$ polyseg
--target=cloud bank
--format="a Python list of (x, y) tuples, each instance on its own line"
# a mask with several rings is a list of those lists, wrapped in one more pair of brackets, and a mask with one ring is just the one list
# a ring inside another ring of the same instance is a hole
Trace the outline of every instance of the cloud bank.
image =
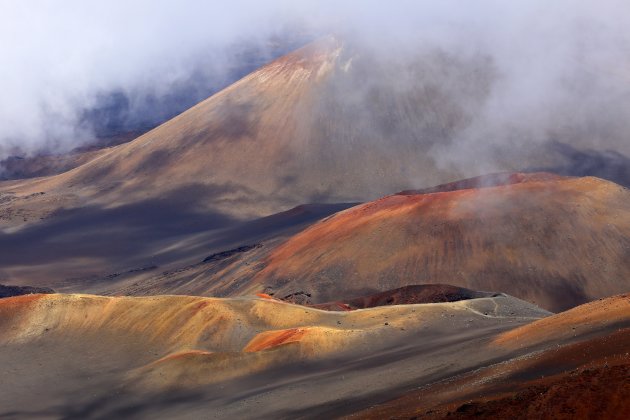
[(492, 169), (497, 147), (518, 148), (525, 142), (556, 140), (582, 146), (609, 148), (630, 154), (630, 145), (626, 138), (630, 128), (630, 8), (622, 0), (560, 0), (552, 2), (538, 0), (418, 1), (312, 1), (296, 2), (276, 0), (261, 2), (235, 0), (230, 2), (119, 0), (104, 2), (26, 0), (18, 2), (2, 2), (0, 9), (0, 91), (0, 158), (15, 153), (68, 150), (93, 138), (95, 134), (154, 125), (191, 105), (269, 59), (321, 34), (332, 33), (362, 44), (376, 58), (410, 60), (418, 50), (439, 50), (456, 57), (483, 56), (492, 61), (493, 79), (491, 91), (464, 130), (458, 131), (450, 141), (436, 146), (431, 152), (442, 167), (458, 166), (472, 155), (460, 151), (474, 150), (479, 170)]

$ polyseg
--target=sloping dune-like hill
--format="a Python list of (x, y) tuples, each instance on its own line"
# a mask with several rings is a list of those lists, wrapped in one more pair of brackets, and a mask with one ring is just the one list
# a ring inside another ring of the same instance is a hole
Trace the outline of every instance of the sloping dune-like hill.
[[(411, 285), (448, 284), (473, 290), (502, 291), (554, 311), (559, 311), (599, 298), (625, 292), (630, 286), (630, 195), (628, 190), (613, 183), (595, 178), (569, 178), (543, 173), (504, 173), (468, 179), (424, 190), (408, 191), (344, 210), (315, 223), (287, 239), (264, 243), (261, 247), (216, 261), (201, 262), (169, 272), (130, 282), (109, 292), (136, 295), (163, 293), (232, 296), (262, 292), (287, 301), (339, 309), (352, 300)], [(401, 295), (393, 298), (405, 301), (408, 290), (401, 289)]]
[(393, 416), (397, 418), (411, 418), (421, 416), (425, 418), (508, 418), (523, 419), (539, 417), (565, 419), (599, 418), (624, 419), (630, 408), (630, 387), (628, 383), (630, 376), (630, 295), (621, 295), (580, 306), (569, 311), (534, 322), (498, 335), (491, 345), (507, 348), (528, 348), (526, 354), (491, 366), (416, 390), (398, 398), (350, 416), (352, 418), (381, 418)]
[(595, 178), (564, 178), (542, 174), (482, 178), (438, 187), (426, 193), (405, 192), (351, 208), (314, 224), (273, 250), (249, 287), (285, 296), (300, 291), (311, 295), (311, 304), (364, 294), (368, 291), (391, 289), (410, 284), (445, 283), (477, 290), (498, 290), (529, 301), (553, 311), (559, 311), (597, 298), (625, 292), (630, 288), (630, 191), (615, 184)]
[[(0, 394), (0, 414), (92, 417), (122, 413), (126, 409), (169, 416), (169, 411), (182, 409), (174, 399), (181, 398), (184, 414), (206, 407), (214, 407), (223, 417), (251, 412), (260, 393), (266, 396), (269, 387), (278, 388), (265, 398), (273, 397), (266, 409), (269, 415), (291, 409), (296, 397), (285, 399), (284, 392), (299, 392), (292, 386), (285, 388), (281, 383), (303, 383), (298, 388), (306, 390), (336, 378), (347, 377), (347, 383), (331, 384), (330, 392), (312, 392), (302, 406), (324, 404), (337, 398), (335, 387), (342, 386), (344, 394), (356, 392), (366, 398), (373, 392), (387, 392), (388, 388), (425, 375), (442, 375), (478, 364), (492, 355), (482, 354), (453, 361), (450, 368), (444, 368), (445, 355), (424, 361), (424, 352), (436, 352), (436, 346), (458, 352), (470, 351), (478, 340), (487, 340), (497, 333), (548, 315), (545, 311), (514, 298), (502, 296), (434, 304), (391, 306), (348, 312), (329, 312), (268, 299), (250, 298), (221, 299), (183, 296), (159, 296), (142, 298), (52, 294), (48, 295), (29, 295), (0, 299), (0, 364), (3, 368), (3, 382), (12, 384)], [(389, 364), (410, 366), (403, 375), (397, 375), (366, 388), (365, 378)], [(228, 405), (233, 398), (242, 398), (242, 404)], [(353, 369), (357, 362), (366, 369)]]
[[(225, 299), (179, 296), (159, 296), (142, 298), (52, 294), (20, 296), (0, 299), (0, 363), (3, 368), (3, 383), (11, 383), (0, 395), (0, 415), (46, 417), (113, 417), (125, 415), (192, 418), (204, 415), (219, 418), (249, 417), (254, 412), (263, 417), (328, 417), (357, 412), (359, 417), (431, 413), (437, 415), (504, 412), (516, 402), (533, 399), (543, 412), (558, 412), (552, 398), (561, 398), (566, 389), (575, 389), (586, 401), (624, 395), (623, 369), (630, 365), (627, 354), (630, 302), (627, 295), (604, 299), (555, 316), (521, 300), (504, 295), (451, 302), (387, 306), (343, 312), (330, 312), (264, 298), (248, 297)], [(598, 379), (610, 379), (611, 394), (599, 390)], [(565, 407), (582, 410), (579, 399), (565, 399)], [(593, 404), (589, 413), (608, 413), (601, 404)], [(549, 401), (539, 399), (539, 391), (547, 395)]]

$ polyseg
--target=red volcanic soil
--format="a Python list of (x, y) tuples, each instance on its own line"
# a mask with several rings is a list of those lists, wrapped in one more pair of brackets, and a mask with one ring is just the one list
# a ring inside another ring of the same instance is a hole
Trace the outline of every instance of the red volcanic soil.
[(281, 345), (299, 341), (307, 332), (307, 329), (301, 328), (293, 328), (291, 329), (265, 332), (258, 335), (242, 350), (245, 352), (255, 352), (270, 349)]
[(186, 359), (193, 358), (199, 356), (206, 356), (214, 353), (206, 351), (198, 350), (188, 350), (190, 351), (185, 351), (174, 353), (175, 354), (170, 354), (155, 361), (149, 365), (154, 365), (170, 361), (182, 359)]
[(11, 297), (0, 299), (0, 314), (6, 311), (7, 315), (8, 316), (13, 314), (12, 311), (17, 310), (23, 310), (26, 306), (39, 300), (45, 296), (45, 294), (24, 294)]
[(455, 286), (438, 284), (432, 284), (428, 285), (412, 285), (371, 295), (354, 298), (348, 300), (311, 305), (314, 308), (333, 311), (345, 311), (391, 305), (418, 304), (446, 302), (451, 302), (486, 297), (490, 297), (497, 296), (497, 293), (475, 291)]
[(463, 404), (453, 412), (449, 412), (445, 417), (455, 419), (498, 419), (502, 418), (519, 419), (543, 418), (564, 419), (627, 419), (630, 412), (630, 365), (626, 365), (588, 369), (569, 374), (543, 385), (532, 385), (509, 397), (488, 401), (477, 401)]
[(505, 361), (412, 391), (394, 400), (375, 406), (356, 414), (351, 418), (513, 418), (520, 419), (541, 418), (578, 419), (607, 418), (618, 419), (627, 418), (630, 407), (630, 301), (623, 295), (584, 305), (566, 312), (546, 318), (502, 334), (489, 349), (499, 346), (524, 347), (525, 353), (517, 353)]
[[(630, 289), (630, 191), (613, 183), (595, 178), (566, 178), (542, 173), (538, 174), (504, 174), (477, 178), (434, 188), (443, 192), (393, 195), (340, 212), (309, 227), (273, 250), (264, 261), (264, 268), (257, 273), (249, 290), (267, 290), (275, 296), (287, 296), (298, 292), (310, 297), (310, 302), (315, 304), (339, 300), (339, 296), (359, 296), (378, 290), (383, 291), (414, 284), (449, 284), (470, 289), (499, 291), (526, 300), (553, 312), (559, 312), (597, 298), (623, 293)], [(485, 188), (470, 188), (481, 185)]]
[[(626, 419), (630, 408), (630, 359), (626, 356), (620, 356), (616, 359), (612, 358), (585, 365), (548, 377), (538, 374), (539, 379), (523, 380), (523, 376), (527, 377), (536, 376), (533, 372), (516, 372), (499, 386), (495, 385), (491, 390), (483, 392), (474, 398), (461, 398), (449, 403), (435, 406), (425, 404), (424, 401), (433, 401), (434, 388), (446, 388), (446, 386), (429, 387), (409, 394), (397, 400), (367, 410), (351, 417), (356, 418), (395, 418), (399, 419), (422, 418), (435, 419), (439, 418), (460, 419), (476, 418), (501, 419), (506, 418), (523, 419), (542, 418), (565, 419)], [(464, 381), (447, 382), (454, 395), (459, 388), (468, 389), (489, 380), (480, 375)], [(572, 352), (572, 359), (578, 356), (573, 352), (586, 350), (586, 348), (572, 348), (570, 352), (560, 352), (563, 357)], [(628, 334), (626, 330), (624, 343), (628, 345)], [(580, 354), (583, 362), (589, 356)]]
[[(502, 394), (501, 388), (496, 385), (485, 397), (470, 403), (461, 404), (454, 412), (449, 413), (448, 417), (461, 418), (477, 417), (486, 418), (533, 418), (543, 413), (545, 418), (586, 419), (598, 418), (615, 419), (627, 418), (630, 408), (630, 330), (626, 328), (601, 337), (564, 346), (554, 350), (550, 349), (542, 354), (534, 356), (532, 360), (514, 364), (516, 369), (505, 379), (505, 389), (515, 388), (519, 390), (506, 397), (493, 399)], [(518, 383), (521, 379), (540, 378)]]
[(624, 294), (604, 299), (600, 299), (577, 307), (572, 309), (505, 332), (497, 336), (494, 340), (495, 345), (513, 349), (525, 347), (540, 343), (545, 343), (552, 345), (562, 340), (582, 334), (590, 334), (594, 331), (608, 328), (612, 325), (618, 327), (625, 325), (630, 325), (630, 295)]

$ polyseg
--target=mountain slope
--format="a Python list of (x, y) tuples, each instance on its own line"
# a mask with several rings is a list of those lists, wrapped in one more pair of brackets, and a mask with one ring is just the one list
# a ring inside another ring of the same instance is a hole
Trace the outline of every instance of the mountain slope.
[[(284, 296), (301, 291), (311, 292), (313, 279), (326, 289), (343, 276), (345, 286), (333, 286), (328, 296), (315, 289), (315, 302), (331, 301), (422, 282), (453, 283), (467, 288), (506, 291), (557, 310), (623, 289), (612, 283), (626, 281), (626, 231), (608, 227), (603, 219), (617, 217), (613, 207), (600, 219), (596, 209), (567, 208), (554, 214), (553, 204), (539, 205), (544, 191), (533, 187), (532, 203), (526, 203), (527, 192), (504, 196), (490, 194), (488, 218), (482, 204), (467, 192), (420, 196), (409, 189), (454, 180), (457, 174), (473, 168), (443, 168), (429, 152), (465, 129), (488, 95), (494, 76), (492, 63), (480, 56), (457, 58), (433, 51), (421, 51), (411, 60), (382, 60), (359, 46), (328, 37), (274, 61), (166, 123), (128, 143), (112, 148), (84, 165), (57, 176), (0, 183), (0, 246), (7, 250), (0, 256), (0, 277), (4, 282), (51, 286), (56, 290), (102, 292), (104, 287), (74, 287), (76, 279), (100, 278), (168, 264), (160, 273), (172, 273), (174, 264), (182, 268), (198, 263), (199, 250), (206, 248), (209, 254), (259, 242), (260, 238), (247, 238), (247, 242), (217, 241), (224, 231), (256, 216), (273, 214), (297, 204), (360, 201), (399, 190), (409, 191), (377, 202), (397, 207), (404, 200), (425, 208), (437, 220), (408, 227), (392, 226), (385, 241), (379, 240), (379, 230), (364, 217), (366, 240), (352, 227), (351, 217), (335, 217), (349, 234), (348, 238), (317, 239), (311, 250), (301, 249), (309, 234), (295, 238), (264, 261), (263, 271), (250, 283), (259, 266), (214, 281), (225, 270), (196, 266), (192, 281), (177, 289), (177, 293), (199, 293), (225, 296), (240, 292), (255, 293), (270, 287)], [(482, 216), (478, 223), (492, 225), (471, 244), (463, 236), (476, 222), (473, 216), (441, 223), (438, 209), (457, 198), (474, 206)], [(531, 166), (533, 156), (516, 148), (496, 160), (497, 166)], [(160, 287), (160, 274), (148, 285), (132, 284), (124, 290), (135, 294), (174, 290)], [(563, 199), (551, 197), (560, 207), (572, 204), (572, 193), (565, 191)], [(569, 220), (575, 215), (595, 218), (582, 226)], [(513, 205), (530, 208), (519, 213), (516, 222), (510, 220)], [(436, 239), (419, 250), (417, 239), (432, 235)], [(534, 182), (507, 187), (506, 191), (519, 190)], [(542, 212), (549, 212), (549, 220), (535, 219)], [(591, 223), (597, 236), (586, 239)], [(583, 202), (591, 193), (577, 190)], [(573, 239), (571, 230), (575, 228), (581, 239)], [(187, 251), (190, 243), (195, 242), (195, 251)], [(522, 259), (516, 249), (526, 250)], [(394, 259), (387, 256), (402, 249)], [(569, 256), (570, 247), (580, 250)], [(487, 259), (496, 252), (500, 259)]]
[[(280, 212), (301, 204), (355, 202), (400, 190), (454, 179), (450, 172), (437, 168), (426, 150), (465, 124), (465, 117), (484, 97), (490, 75), (486, 59), (455, 59), (429, 51), (426, 62), (419, 58), (414, 64), (376, 61), (369, 51), (328, 37), (275, 60), (166, 123), (128, 143), (113, 147), (77, 168), (56, 176), (0, 182), (0, 246), (7, 250), (0, 258), (0, 277), (4, 282), (50, 286), (58, 290), (91, 291), (95, 289), (72, 289), (58, 283), (163, 265), (185, 253), (174, 244), (188, 243), (196, 233), (208, 238), (208, 253), (243, 244), (217, 245), (211, 234), (247, 220)], [(391, 89), (392, 83), (405, 79), (405, 89)]]
[[(422, 52), (410, 63), (376, 60), (373, 54), (356, 45), (328, 37), (275, 60), (187, 111), (129, 143), (113, 148), (107, 153), (67, 173), (38, 180), (0, 184), (0, 190), (25, 200), (15, 200), (9, 205), (0, 203), (4, 211), (0, 222), (7, 226), (35, 221), (61, 207), (72, 208), (93, 205), (109, 207), (190, 193), (201, 197), (194, 205), (197, 211), (212, 211), (238, 218), (266, 215), (303, 203), (363, 200), (398, 190), (445, 181), (455, 177), (451, 171), (438, 168), (426, 151), (465, 125), (468, 117), (483, 101), (493, 74), (488, 61), (480, 58), (458, 59), (433, 52)], [(47, 192), (45, 197), (29, 197), (33, 192)]]
[[(222, 299), (187, 296), (158, 296), (143, 298), (53, 294), (22, 296), (0, 299), (0, 365), (4, 367), (0, 391), (0, 415), (95, 418), (129, 416), (161, 418), (211, 416), (215, 418), (284, 417), (334, 417), (368, 409), (360, 414), (380, 418), (396, 414), (418, 415), (438, 406), (434, 414), (460, 413), (484, 408), (483, 402), (542, 387), (548, 398), (563, 394), (555, 384), (575, 386), (575, 380), (589, 383), (588, 369), (596, 368), (592, 376), (610, 379), (611, 390), (622, 390), (626, 384), (615, 371), (608, 375), (600, 370), (629, 366), (627, 351), (630, 335), (630, 299), (622, 295), (589, 304), (555, 315), (507, 295), (477, 298), (454, 302), (387, 306), (344, 312), (329, 312), (273, 300), (248, 297)], [(599, 389), (596, 382), (585, 388), (577, 383), (576, 388), (586, 400), (596, 402)], [(537, 400), (541, 413), (554, 413), (559, 405)], [(563, 399), (569, 407), (580, 408), (579, 399)], [(472, 399), (480, 402), (473, 405), (463, 405)]]
[[(124, 416), (131, 412), (145, 416), (170, 418), (174, 415), (195, 417), (204, 412), (220, 418), (242, 418), (257, 415), (276, 418), (286, 411), (295, 409), (296, 395), (287, 398), (286, 393), (300, 393), (301, 406), (332, 403), (343, 394), (369, 398), (372, 393), (386, 393), (411, 381), (445, 376), (462, 369), (470, 369), (505, 352), (502, 348), (461, 357), (506, 330), (550, 314), (513, 297), (503, 296), (445, 303), (380, 307), (344, 313), (324, 311), (272, 300), (247, 297), (220, 299), (185, 296), (158, 296), (142, 298), (77, 295), (29, 295), (0, 299), (0, 365), (4, 368), (0, 391), (0, 415), (95, 418)], [(384, 375), (393, 367), (402, 371), (400, 375)], [(388, 380), (374, 380), (380, 376)]]
[(594, 178), (562, 178), (549, 175), (520, 175), (521, 182), (481, 188), (469, 188), (469, 182), (438, 188), (427, 194), (408, 192), (391, 196), (346, 210), (313, 225), (273, 250), (249, 287), (283, 296), (300, 291), (311, 294), (313, 304), (411, 284), (445, 283), (477, 290), (498, 290), (537, 304), (552, 311), (559, 311), (597, 298), (624, 292), (630, 288), (630, 192), (615, 184)]
[(492, 344), (508, 348), (527, 349), (525, 354), (484, 368), (424, 387), (351, 416), (350, 418), (413, 418), (419, 416), (430, 419), (505, 418), (525, 419), (539, 417), (565, 419), (579, 419), (600, 418), (624, 419), (630, 407), (628, 379), (630, 374), (630, 300), (628, 295), (621, 295), (580, 306), (573, 309), (500, 334)]

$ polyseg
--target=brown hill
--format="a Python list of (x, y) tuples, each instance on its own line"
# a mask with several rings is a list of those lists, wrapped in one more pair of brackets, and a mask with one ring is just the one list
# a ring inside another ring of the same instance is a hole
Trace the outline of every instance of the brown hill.
[[(549, 310), (558, 311), (598, 298), (630, 290), (630, 191), (615, 184), (595, 178), (561, 178), (549, 175), (514, 175), (518, 183), (496, 176), (485, 180), (487, 188), (468, 188), (484, 179), (459, 183), (437, 188), (431, 193), (409, 193), (394, 195), (340, 212), (313, 225), (273, 250), (252, 282), (241, 290), (260, 290), (280, 296), (301, 292), (311, 295), (310, 303), (335, 301), (342, 297), (365, 294), (375, 290), (386, 290), (410, 284), (445, 283), (477, 290), (501, 291), (535, 303)], [(499, 186), (490, 186), (498, 180)]]
[[(424, 65), (419, 60), (404, 94), (391, 90), (391, 69), (333, 38), (326, 38), (279, 58), (171, 120), (128, 143), (104, 150), (78, 167), (56, 176), (0, 182), (0, 247), (6, 252), (0, 255), (0, 277), (5, 282), (53, 286), (56, 290), (93, 291), (92, 287), (72, 289), (57, 283), (65, 281), (68, 286), (85, 283), (75, 279), (90, 279), (157, 266), (178, 260), (184, 266), (198, 256), (179, 245), (197, 242), (208, 254), (243, 245), (229, 241), (216, 244), (224, 228), (307, 203), (354, 202), (401, 189), (452, 179), (448, 171), (432, 171), (436, 167), (426, 156), (426, 148), (458, 122), (461, 97), (471, 108), (484, 89), (471, 82), (484, 77), (485, 60), (453, 61), (440, 56)], [(371, 74), (373, 90), (370, 110), (363, 109), (363, 101), (346, 94), (363, 86), (366, 74)], [(433, 118), (415, 109), (445, 109), (442, 118)], [(383, 138), (393, 137), (400, 146), (383, 148)], [(204, 245), (197, 236), (209, 238)], [(385, 106), (391, 114), (381, 114)], [(257, 238), (247, 238), (245, 244)]]
[[(110, 148), (74, 169), (55, 176), (0, 183), (0, 247), (10, 250), (0, 257), (0, 277), (6, 282), (45, 285), (61, 290), (85, 291), (90, 289), (58, 288), (58, 281), (99, 277), (167, 264), (179, 259), (180, 267), (197, 258), (176, 245), (197, 241), (196, 234), (215, 232), (243, 221), (279, 212), (298, 204), (362, 201), (401, 190), (436, 184), (478, 173), (479, 168), (445, 168), (435, 162), (430, 151), (447, 143), (467, 126), (487, 98), (495, 76), (492, 63), (484, 57), (457, 58), (437, 51), (416, 51), (417, 57), (407, 60), (386, 59), (362, 46), (328, 37), (275, 60), (180, 115), (128, 143)], [(542, 150), (525, 151), (519, 146), (497, 156), (496, 165), (507, 170), (535, 165), (551, 165)], [(247, 237), (247, 242), (218, 244), (208, 239), (205, 253), (221, 252), (253, 241)], [(377, 290), (396, 287), (402, 284), (387, 284)], [(373, 287), (356, 294), (374, 291)], [(54, 277), (55, 284), (45, 282)]]
[(546, 311), (508, 296), (423, 305), (398, 305), (347, 312), (329, 312), (273, 300), (246, 297), (223, 299), (182, 296), (156, 296), (143, 298), (53, 294), (49, 295), (30, 295), (0, 299), (0, 364), (3, 368), (3, 379), (0, 383), (0, 416), (27, 417), (119, 417), (133, 414), (143, 417), (172, 418), (175, 414), (192, 418), (210, 412), (220, 418), (285, 417), (292, 411), (321, 405), (315, 412), (344, 400), (361, 396), (360, 408), (376, 394), (394, 397), (391, 391), (412, 382), (433, 380), (476, 367), (511, 350), (501, 346), (478, 351), (499, 333), (549, 315)]
[(384, 418), (392, 416), (403, 419), (420, 417), (429, 419), (506, 418), (526, 419), (535, 418), (581, 419), (600, 418), (624, 419), (629, 408), (630, 387), (628, 383), (630, 372), (630, 300), (627, 294), (579, 306), (569, 311), (534, 322), (499, 335), (492, 344), (508, 348), (527, 349), (525, 354), (488, 367), (424, 387), (351, 416), (351, 418)]
[[(11, 226), (36, 221), (60, 208), (75, 208), (89, 205), (109, 208), (159, 197), (173, 197), (193, 192), (202, 199), (194, 203), (195, 210), (220, 213), (238, 218), (267, 215), (304, 203), (366, 200), (398, 190), (441, 182), (458, 177), (456, 171), (439, 169), (426, 151), (464, 126), (486, 96), (493, 73), (491, 64), (484, 58), (457, 59), (437, 52), (423, 52), (410, 63), (376, 60), (373, 54), (357, 45), (328, 37), (275, 60), (178, 116), (129, 143), (121, 145), (66, 173), (38, 180), (0, 184), (0, 191), (21, 199), (8, 205), (0, 202), (0, 224)], [(33, 192), (47, 192), (45, 197), (29, 197)]]
[[(197, 258), (259, 242), (262, 238), (239, 235), (240, 240), (222, 240), (225, 230), (255, 216), (268, 215), (301, 203), (361, 200), (396, 191), (453, 180), (463, 169), (443, 170), (426, 151), (463, 129), (489, 92), (493, 65), (481, 57), (460, 59), (425, 51), (412, 63), (384, 62), (353, 45), (328, 37), (274, 61), (166, 123), (128, 143), (110, 149), (81, 166), (57, 176), (0, 183), (0, 277), (5, 283), (42, 285), (65, 291), (118, 292), (109, 281), (123, 273), (140, 274), (134, 280), (145, 280), (150, 266), (177, 278), (173, 271), (193, 265)], [(461, 237), (476, 219), (462, 216), (465, 223), (439, 222), (439, 204), (452, 201), (447, 194), (424, 206), (437, 217), (435, 225), (423, 222), (409, 229), (392, 228), (390, 232), (363, 226), (375, 236), (364, 244), (313, 239), (321, 244), (291, 255), (297, 242), (308, 242), (303, 235), (276, 251), (252, 285), (248, 280), (261, 266), (235, 269), (215, 285), (211, 282), (226, 271), (196, 267), (185, 272), (196, 274), (175, 286), (160, 288), (162, 278), (151, 276), (151, 287), (130, 283), (123, 288), (131, 293), (152, 293), (171, 290), (225, 296), (243, 292), (256, 293), (269, 286), (286, 295), (300, 291), (314, 294), (314, 304), (425, 282), (453, 284), (477, 290), (506, 291), (558, 310), (591, 298), (625, 290), (609, 283), (626, 279), (624, 234), (595, 216), (596, 238), (573, 239), (567, 219), (573, 217), (573, 208), (549, 216), (563, 228), (555, 234), (556, 224), (541, 219), (532, 227), (528, 219), (553, 206), (537, 207), (543, 193), (539, 190), (530, 206), (518, 216), (511, 209), (496, 217), (500, 202), (488, 205), (493, 210), (479, 222), (493, 224), (473, 245)], [(503, 156), (498, 164), (507, 168), (531, 166), (531, 156), (514, 149), (514, 156)], [(541, 299), (539, 281), (552, 275), (547, 293), (567, 294), (565, 305)], [(393, 196), (375, 203), (430, 202), (417, 194)], [(343, 277), (347, 286), (327, 294), (312, 290), (311, 280), (317, 280), (321, 290)], [(416, 239), (427, 234), (436, 240), (417, 255)], [(499, 198), (509, 207), (528, 194)], [(468, 191), (459, 194), (466, 203), (481, 208)], [(586, 234), (589, 228), (576, 222), (576, 231)], [(521, 247), (529, 247), (527, 258), (519, 259)], [(569, 192), (561, 206), (572, 206)], [(539, 184), (533, 180), (513, 187)], [(394, 258), (384, 257), (406, 248)], [(573, 248), (581, 250), (563, 258)], [(603, 217), (614, 217), (613, 208)], [(515, 180), (497, 179), (510, 185)], [(487, 258), (503, 254), (502, 260)], [(334, 255), (341, 246), (347, 251)], [(389, 238), (376, 240), (381, 233)]]
[(19, 296), (0, 300), (0, 365), (4, 368), (0, 391), (0, 415), (18, 417), (118, 417), (133, 414), (140, 417), (171, 418), (175, 415), (194, 417), (210, 412), (217, 418), (282, 417), (335, 417), (363, 410), (361, 416), (383, 417), (425, 414), (428, 410), (437, 416), (473, 413), (507, 413), (512, 405), (528, 410), (524, 401), (533, 403), (537, 413), (561, 414), (567, 410), (594, 415), (611, 413), (616, 397), (626, 396), (630, 315), (630, 301), (626, 295), (602, 300), (555, 315), (506, 295), (453, 302), (386, 306), (347, 312), (330, 312), (268, 299), (246, 297), (223, 299), (182, 296), (158, 296), (142, 298), (52, 294)]

